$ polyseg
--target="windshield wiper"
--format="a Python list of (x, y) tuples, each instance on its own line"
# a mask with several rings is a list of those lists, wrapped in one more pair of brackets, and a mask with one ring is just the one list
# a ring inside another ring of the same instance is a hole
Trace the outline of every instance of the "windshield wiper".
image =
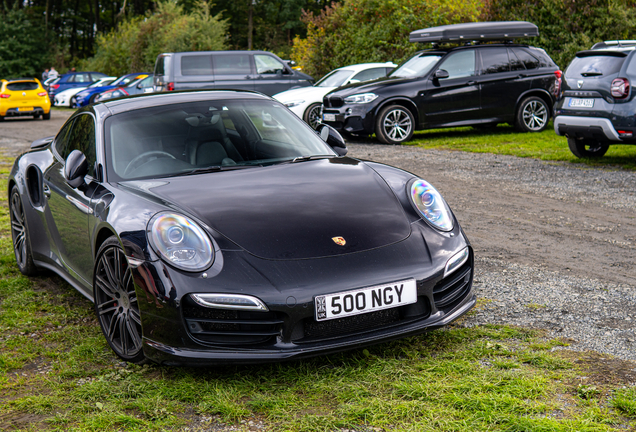
[(335, 157), (337, 156), (333, 155), (308, 155), (306, 156), (299, 156), (292, 159), (293, 160), (283, 161), (284, 162), (294, 163), (296, 162), (313, 160), (320, 159)]
[(171, 177), (192, 175), (206, 173), (218, 172), (223, 171), (228, 171), (255, 167), (261, 165), (234, 165), (220, 166), (219, 165), (199, 168), (197, 168), (189, 171), (176, 173), (164, 176), (165, 177)]

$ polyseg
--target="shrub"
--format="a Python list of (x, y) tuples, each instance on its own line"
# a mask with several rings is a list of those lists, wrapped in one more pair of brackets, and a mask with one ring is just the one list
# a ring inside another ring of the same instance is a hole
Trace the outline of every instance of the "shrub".
[(459, 0), (451, 2), (440, 0), (344, 0), (343, 2), (327, 7), (317, 16), (311, 13), (304, 13), (303, 20), (307, 25), (307, 37), (303, 39), (296, 37), (293, 42), (292, 57), (308, 74), (318, 77), (335, 68), (357, 63), (393, 61), (399, 63), (423, 47), (408, 41), (410, 31), (428, 27), (456, 23), (476, 21), (483, 11), (483, 2), (476, 0)]
[(636, 35), (636, 11), (632, 2), (621, 0), (591, 0), (587, 1), (555, 0), (489, 0), (483, 17), (487, 20), (527, 20), (539, 26), (540, 37), (530, 39), (527, 43), (544, 48), (561, 68), (566, 68), (577, 51), (588, 49), (596, 42), (615, 39), (633, 39)]
[(132, 72), (153, 71), (157, 55), (164, 52), (216, 50), (225, 49), (227, 22), (220, 15), (212, 16), (207, 1), (200, 1), (192, 13), (186, 14), (181, 6), (173, 1), (166, 0), (158, 2), (155, 12), (144, 17), (136, 17), (121, 23), (118, 28), (105, 35), (98, 37), (95, 57), (83, 61), (82, 68), (86, 70), (96, 70), (112, 75), (119, 75)]

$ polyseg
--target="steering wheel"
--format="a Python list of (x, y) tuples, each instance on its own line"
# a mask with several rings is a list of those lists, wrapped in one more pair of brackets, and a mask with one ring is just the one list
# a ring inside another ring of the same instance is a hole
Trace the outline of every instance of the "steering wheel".
[(124, 176), (127, 177), (135, 169), (147, 162), (150, 162), (150, 160), (139, 163), (142, 160), (150, 158), (154, 156), (154, 159), (158, 159), (162, 157), (166, 157), (176, 159), (173, 155), (167, 152), (155, 150), (156, 151), (148, 151), (141, 154), (132, 159), (128, 164), (124, 172)]

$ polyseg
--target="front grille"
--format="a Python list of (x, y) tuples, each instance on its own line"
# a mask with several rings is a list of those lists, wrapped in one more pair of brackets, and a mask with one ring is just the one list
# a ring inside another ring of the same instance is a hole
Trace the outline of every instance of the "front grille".
[(323, 104), (325, 108), (338, 108), (343, 106), (344, 105), (344, 101), (342, 97), (336, 96), (331, 96), (329, 97), (324, 97), (323, 100)]
[(196, 340), (204, 343), (230, 345), (248, 345), (272, 343), (281, 332), (283, 321), (279, 315), (273, 312), (241, 311), (209, 308), (198, 305), (188, 297), (183, 301), (183, 314), (186, 327), (191, 336)]
[(303, 323), (302, 339), (294, 340), (294, 343), (307, 343), (336, 338), (350, 336), (422, 319), (430, 317), (430, 306), (428, 300), (424, 297), (420, 297), (417, 303), (396, 308), (389, 309), (358, 315), (342, 318), (318, 322), (313, 319), (307, 319)]
[(433, 289), (433, 293), (435, 305), (438, 310), (450, 310), (460, 303), (470, 291), (472, 284), (472, 270), (471, 259), (446, 278), (438, 282)]

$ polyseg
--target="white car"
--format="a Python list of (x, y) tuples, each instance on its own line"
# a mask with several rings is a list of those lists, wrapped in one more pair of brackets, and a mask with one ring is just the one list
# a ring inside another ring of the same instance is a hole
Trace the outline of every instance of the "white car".
[(321, 123), (321, 108), (324, 95), (341, 86), (354, 83), (371, 80), (383, 77), (389, 74), (397, 65), (391, 62), (384, 63), (369, 63), (353, 65), (335, 69), (326, 75), (311, 87), (307, 87), (292, 89), (276, 94), (273, 97), (285, 105), (293, 112), (307, 123), (314, 129)]
[(87, 87), (76, 87), (65, 90), (55, 95), (54, 101), (53, 105), (57, 106), (72, 107), (71, 102), (72, 97), (79, 92), (84, 90), (90, 87), (97, 87), (104, 86), (108, 85), (118, 77), (103, 77), (93, 83)]

